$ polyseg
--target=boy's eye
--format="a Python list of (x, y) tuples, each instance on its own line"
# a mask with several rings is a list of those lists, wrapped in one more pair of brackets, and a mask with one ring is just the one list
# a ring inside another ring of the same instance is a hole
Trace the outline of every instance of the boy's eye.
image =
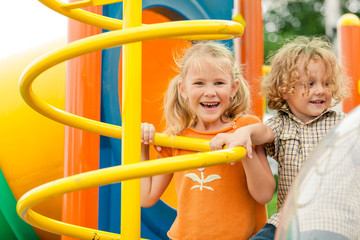
[(305, 85), (308, 87), (310, 87), (314, 85), (314, 83), (313, 82), (309, 82)]

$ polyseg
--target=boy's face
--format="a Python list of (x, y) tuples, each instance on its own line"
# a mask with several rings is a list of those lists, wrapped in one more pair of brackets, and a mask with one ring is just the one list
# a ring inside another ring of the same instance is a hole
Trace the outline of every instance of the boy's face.
[[(308, 68), (309, 78), (305, 71), (304, 61), (300, 61), (298, 69), (299, 71), (299, 79), (295, 85), (295, 89), (293, 93), (284, 94), (283, 98), (285, 99), (292, 113), (297, 117), (303, 122), (305, 123), (324, 112), (330, 106), (332, 99), (332, 93), (330, 89), (329, 84), (326, 80), (326, 73), (327, 69), (324, 63), (321, 59), (311, 59), (307, 67)], [(308, 93), (306, 93), (306, 86), (308, 90)]]

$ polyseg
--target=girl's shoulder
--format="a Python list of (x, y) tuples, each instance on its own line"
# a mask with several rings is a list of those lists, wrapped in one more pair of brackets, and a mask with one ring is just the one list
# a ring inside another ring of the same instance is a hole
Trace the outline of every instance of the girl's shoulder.
[(248, 125), (259, 123), (261, 123), (261, 121), (257, 116), (251, 115), (240, 115), (235, 118), (232, 123), (233, 128), (237, 128)]

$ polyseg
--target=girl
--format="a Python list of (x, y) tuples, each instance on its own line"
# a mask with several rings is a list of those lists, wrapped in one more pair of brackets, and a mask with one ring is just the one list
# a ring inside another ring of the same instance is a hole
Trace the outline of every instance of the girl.
[[(157, 202), (174, 176), (178, 202), (177, 217), (168, 233), (169, 238), (179, 240), (198, 239), (216, 239), (231, 240), (248, 239), (264, 225), (267, 219), (265, 203), (271, 200), (275, 187), (275, 182), (264, 152), (255, 150), (252, 159), (244, 159), (237, 163), (190, 170), (167, 175), (155, 176), (142, 179), (141, 199), (143, 207), (149, 207)], [(261, 122), (258, 118), (245, 114), (250, 105), (248, 88), (246, 82), (240, 74), (231, 52), (222, 44), (211, 42), (198, 43), (189, 48), (179, 64), (180, 74), (171, 81), (165, 98), (164, 114), (167, 124), (165, 132), (174, 135), (196, 138), (210, 139), (219, 133), (226, 133), (235, 131), (238, 127)], [(153, 125), (145, 123), (142, 126), (142, 160), (148, 160), (149, 152), (149, 145), (153, 140), (155, 132)], [(167, 157), (194, 153), (186, 150), (156, 147), (161, 157)]]

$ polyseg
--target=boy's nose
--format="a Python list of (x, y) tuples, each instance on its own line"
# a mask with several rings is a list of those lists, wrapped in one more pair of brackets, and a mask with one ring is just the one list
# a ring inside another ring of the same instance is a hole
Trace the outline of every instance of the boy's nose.
[(326, 91), (324, 86), (322, 85), (324, 84), (317, 84), (315, 90), (315, 94), (322, 94)]

